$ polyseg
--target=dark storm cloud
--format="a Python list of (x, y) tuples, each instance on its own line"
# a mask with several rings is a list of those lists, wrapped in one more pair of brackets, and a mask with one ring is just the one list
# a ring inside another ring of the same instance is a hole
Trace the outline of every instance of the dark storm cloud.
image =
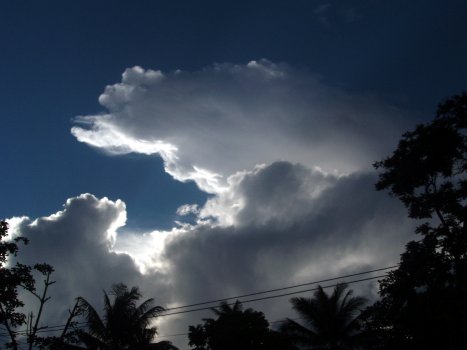
[[(217, 226), (201, 225), (187, 232), (176, 235), (166, 243), (163, 259), (168, 262), (171, 284), (174, 288), (174, 300), (178, 303), (193, 302), (230, 296), (289, 285), (392, 265), (398, 260), (398, 256), (412, 229), (413, 223), (406, 219), (404, 209), (395, 201), (383, 194), (375, 192), (371, 184), (375, 181), (375, 176), (370, 174), (358, 174), (342, 177), (325, 176), (302, 166), (283, 162), (273, 164), (252, 175), (245, 176), (238, 186), (245, 197), (245, 208), (238, 212), (235, 226)], [(291, 314), (287, 299), (279, 299), (274, 302), (252, 305), (263, 310), (273, 320)], [(202, 316), (196, 315), (185, 315), (179, 320), (165, 326), (180, 330), (184, 323), (196, 322)], [(376, 296), (376, 283), (355, 285), (354, 289), (372, 298)], [(313, 193), (312, 189), (320, 186), (321, 190)]]
[[(71, 307), (74, 296), (83, 295), (100, 306), (101, 291), (117, 281), (140, 286), (147, 297), (156, 297), (156, 302), (164, 306), (173, 306), (290, 285), (390, 265), (396, 262), (403, 245), (407, 241), (413, 225), (405, 217), (405, 211), (396, 201), (373, 189), (374, 175), (364, 173), (341, 176), (327, 174), (318, 169), (310, 169), (298, 164), (278, 162), (238, 175), (228, 199), (218, 199), (219, 211), (230, 209), (232, 201), (244, 203), (240, 209), (231, 208), (232, 225), (221, 225), (216, 221), (203, 220), (195, 226), (185, 226), (165, 232), (151, 233), (165, 235), (161, 247), (156, 247), (152, 235), (133, 235), (135, 244), (131, 245), (131, 233), (114, 235), (116, 230), (125, 223), (125, 207), (123, 202), (98, 199), (91, 195), (84, 195), (68, 200), (63, 211), (34, 221), (22, 218), (12, 225), (15, 232), (31, 239), (31, 245), (21, 251), (20, 260), (29, 263), (45, 260), (57, 268), (53, 278), (58, 281), (52, 290), (48, 318), (55, 324), (64, 322), (66, 308)], [(194, 324), (210, 312), (166, 317), (157, 321), (162, 334), (186, 332), (188, 324)], [(291, 311), (286, 298), (252, 306), (264, 311), (271, 320), (289, 315)], [(151, 254), (151, 244), (154, 252), (161, 248), (142, 274), (134, 261), (142, 251)], [(126, 243), (128, 254), (115, 254), (113, 239)], [(375, 283), (366, 286), (355, 285), (356, 290), (375, 296)], [(150, 248), (138, 250), (138, 246)]]

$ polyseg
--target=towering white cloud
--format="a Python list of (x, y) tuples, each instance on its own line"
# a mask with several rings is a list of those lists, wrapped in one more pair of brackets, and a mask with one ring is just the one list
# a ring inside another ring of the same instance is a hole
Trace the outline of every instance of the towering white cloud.
[(227, 189), (226, 178), (238, 171), (253, 169), (254, 165), (284, 160), (320, 167), (327, 171), (349, 172), (368, 168), (372, 161), (384, 154), (403, 128), (401, 113), (373, 97), (346, 93), (340, 90), (327, 87), (307, 71), (295, 69), (285, 64), (275, 64), (266, 60), (252, 61), (245, 65), (217, 64), (195, 72), (178, 71), (166, 73), (134, 67), (126, 70), (123, 74), (121, 83), (108, 86), (98, 100), (107, 111), (103, 114), (80, 117), (75, 120), (83, 125), (72, 127), (72, 134), (80, 141), (115, 154), (134, 152), (146, 154), (159, 154), (165, 161), (166, 170), (178, 181), (194, 180), (202, 190), (212, 193), (219, 193)]
[[(97, 198), (89, 194), (69, 199), (61, 212), (32, 221), (26, 218), (15, 220), (12, 231), (30, 238), (31, 244), (21, 250), (19, 259), (27, 263), (47, 261), (55, 267), (54, 279), (58, 282), (51, 290), (51, 302), (47, 305), (45, 321), (51, 324), (62, 324), (66, 318), (66, 309), (72, 306), (74, 296), (83, 295), (100, 308), (101, 302), (101, 291), (118, 282), (140, 286), (145, 296), (154, 297), (157, 303), (164, 306), (180, 305), (274, 288), (391, 265), (396, 261), (404, 243), (408, 238), (413, 225), (405, 216), (405, 212), (401, 205), (384, 194), (376, 192), (369, 184), (375, 181), (374, 175), (356, 174), (345, 176), (328, 175), (318, 170), (287, 162), (277, 162), (236, 176), (228, 198), (224, 194), (214, 197), (201, 211), (211, 211), (212, 216), (221, 216), (222, 210), (228, 212), (232, 222), (201, 220), (199, 224), (182, 226), (165, 232), (157, 231), (144, 234), (119, 233), (115, 237), (115, 230), (124, 225), (125, 207), (124, 202)], [(158, 322), (161, 335), (187, 332), (188, 327), (210, 314), (206, 312), (161, 318)], [(265, 312), (271, 321), (292, 315), (287, 299), (282, 298), (250, 305)], [(375, 296), (375, 283), (351, 286), (359, 293)], [(182, 349), (186, 348), (186, 339), (180, 338), (177, 343)], [(242, 201), (241, 207), (232, 207), (232, 202)]]
[[(217, 64), (195, 72), (178, 71), (167, 73), (134, 67), (125, 71), (121, 82), (107, 87), (98, 100), (106, 110), (103, 114), (79, 117), (71, 133), (80, 141), (114, 154), (136, 153), (161, 155), (166, 171), (179, 181), (193, 180), (204, 191), (212, 194), (204, 205), (187, 204), (179, 208), (178, 215), (195, 215), (196, 224), (178, 222), (173, 229), (165, 231), (133, 232), (131, 227), (118, 231), (125, 225), (126, 215), (125, 204), (120, 200), (99, 199), (89, 194), (68, 199), (62, 211), (33, 221), (27, 218), (14, 219), (13, 231), (31, 239), (31, 247), (20, 253), (26, 264), (45, 260), (55, 266), (58, 289), (52, 296), (57, 302), (51, 309), (55, 319), (63, 318), (74, 297), (82, 295), (99, 304), (100, 290), (118, 282), (141, 286), (145, 296), (156, 298), (156, 302), (164, 306), (180, 305), (330, 277), (394, 264), (413, 227), (400, 203), (374, 190), (375, 175), (367, 172), (372, 162), (388, 153), (406, 126), (399, 111), (370, 96), (356, 95), (328, 87), (306, 71), (263, 60), (243, 65)], [(206, 313), (163, 318), (158, 321), (161, 334), (185, 333), (189, 324), (197, 323)], [(264, 311), (271, 321), (291, 314), (287, 300), (281, 299), (253, 306)], [(375, 283), (354, 287), (366, 295), (375, 295)], [(176, 344), (185, 349), (187, 343), (183, 340)]]
[(31, 264), (46, 262), (53, 266), (56, 271), (52, 277), (57, 283), (50, 290), (52, 301), (47, 305), (49, 320), (57, 324), (61, 324), (66, 320), (67, 310), (73, 306), (74, 298), (81, 295), (89, 298), (95, 302), (99, 302), (102, 288), (106, 288), (120, 279), (125, 280), (129, 283), (138, 280), (139, 271), (132, 258), (127, 255), (112, 253), (111, 249), (115, 243), (117, 229), (125, 225), (126, 217), (126, 210), (125, 205), (121, 200), (113, 201), (106, 198), (99, 199), (89, 194), (84, 194), (77, 197), (68, 199), (64, 205), (63, 210), (49, 216), (32, 220), (26, 217), (10, 220), (12, 234), (26, 237), (30, 240), (30, 244), (20, 249), (19, 260), (24, 263)]

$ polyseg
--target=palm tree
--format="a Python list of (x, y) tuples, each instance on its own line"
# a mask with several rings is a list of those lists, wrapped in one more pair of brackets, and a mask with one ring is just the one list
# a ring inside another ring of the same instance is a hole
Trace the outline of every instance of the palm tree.
[(361, 297), (352, 297), (353, 291), (349, 289), (346, 293), (347, 284), (338, 284), (335, 288), (331, 296), (327, 295), (320, 285), (312, 298), (299, 297), (290, 299), (294, 310), (297, 311), (304, 320), (305, 326), (288, 318), (281, 327), (281, 331), (285, 333), (293, 339), (296, 344), (307, 349), (332, 349), (330, 350), (352, 349), (359, 345), (361, 335), (359, 328), (358, 314), (362, 306), (366, 303), (366, 299)]
[[(80, 332), (79, 338), (85, 345), (87, 349), (100, 350), (150, 349), (177, 349), (168, 342), (151, 343), (157, 332), (156, 327), (150, 327), (151, 320), (165, 310), (160, 306), (153, 306), (153, 299), (149, 299), (137, 306), (137, 302), (142, 296), (137, 287), (132, 287), (129, 291), (127, 286), (123, 284), (117, 284), (112, 287), (112, 292), (108, 294), (104, 290), (104, 315), (102, 319), (91, 304), (82, 297), (78, 298), (78, 303), (87, 322), (87, 331)], [(109, 294), (114, 296), (112, 304)]]
[[(228, 304), (227, 302), (223, 302), (216, 308), (211, 308), (211, 310), (216, 316), (221, 317), (228, 317), (234, 315), (240, 314), (245, 311), (243, 311), (243, 307), (242, 303), (238, 300), (236, 300), (234, 304)], [(247, 309), (245, 312), (249, 313), (254, 311), (251, 309)], [(211, 320), (213, 319), (208, 319)]]

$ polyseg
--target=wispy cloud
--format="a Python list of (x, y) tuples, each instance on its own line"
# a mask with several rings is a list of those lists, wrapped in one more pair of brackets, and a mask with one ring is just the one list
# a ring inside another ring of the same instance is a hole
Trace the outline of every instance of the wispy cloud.
[(329, 27), (330, 23), (328, 15), (328, 12), (331, 6), (331, 4), (329, 3), (325, 3), (316, 7), (313, 12), (315, 12), (314, 13), (322, 24)]

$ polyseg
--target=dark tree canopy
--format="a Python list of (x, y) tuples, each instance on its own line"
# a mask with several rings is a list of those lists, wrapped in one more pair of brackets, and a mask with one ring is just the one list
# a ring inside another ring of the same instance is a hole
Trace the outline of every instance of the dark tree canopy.
[(269, 329), (269, 324), (262, 312), (256, 311), (250, 308), (243, 310), (241, 303), (238, 301), (232, 306), (224, 302), (217, 308), (211, 310), (217, 315), (216, 319), (211, 318), (205, 319), (203, 324), (189, 327), (189, 345), (196, 350), (267, 350), (279, 349), (284, 350), (290, 349), (286, 339), (280, 334)]
[(389, 348), (410, 349), (463, 349), (467, 343), (467, 178), (467, 93), (451, 97), (439, 106), (435, 119), (430, 123), (418, 126), (414, 131), (404, 134), (392, 156), (375, 164), (376, 168), (382, 171), (376, 187), (379, 191), (385, 189), (404, 203), (411, 218), (423, 220), (415, 232), (421, 235), (421, 240), (409, 242), (401, 258), (400, 267), (380, 282), (381, 300), (365, 312), (368, 328), (378, 340)]
[(24, 303), (18, 299), (18, 288), (23, 285), (33, 289), (34, 281), (31, 271), (31, 267), (17, 263), (14, 267), (8, 267), (6, 264), (9, 257), (16, 256), (19, 249), (18, 244), (21, 241), (27, 244), (27, 240), (20, 238), (10, 241), (5, 241), (8, 231), (8, 223), (2, 220), (0, 223), (0, 323), (5, 326), (8, 323), (10, 327), (14, 327), (24, 324), (26, 316), (22, 313), (17, 311), (18, 308), (24, 306)]
[[(30, 327), (27, 333), (27, 339), (29, 350), (34, 345), (40, 345), (47, 341), (47, 338), (37, 336), (38, 327), (44, 304), (50, 299), (46, 296), (48, 287), (55, 282), (49, 280), (51, 274), (54, 270), (50, 265), (43, 263), (32, 266), (22, 264), (18, 262), (13, 263), (11, 259), (17, 255), (19, 248), (18, 243), (28, 244), (28, 240), (22, 237), (17, 237), (13, 239), (7, 239), (8, 231), (8, 223), (2, 220), (0, 223), (0, 326), (8, 333), (9, 340), (6, 344), (7, 348), (18, 349), (18, 343), (16, 330), (18, 327), (26, 325), (26, 316), (25, 312), (22, 308), (25, 306), (24, 302), (20, 299), (18, 293), (20, 289), (27, 291), (39, 300), (39, 308), (36, 315), (30, 314)], [(45, 277), (44, 284), (44, 289), (41, 293), (37, 293), (34, 271)]]
[(344, 349), (357, 349), (361, 344), (361, 340), (360, 323), (358, 317), (362, 308), (366, 302), (365, 298), (353, 296), (352, 290), (347, 290), (347, 284), (338, 284), (331, 295), (327, 294), (320, 285), (312, 298), (300, 297), (292, 298), (291, 301), (293, 308), (301, 317), (303, 321), (297, 322), (288, 318), (281, 327), (281, 330), (291, 338), (299, 347), (307, 349), (329, 349), (333, 350)]
[(382, 170), (375, 188), (379, 190), (388, 189), (389, 193), (399, 198), (408, 208), (410, 217), (417, 219), (429, 219), (435, 216), (444, 227), (451, 228), (462, 226), (467, 218), (467, 210), (465, 204), (467, 197), (467, 94), (462, 94), (451, 98), (439, 106), (436, 117), (431, 123), (420, 125), (413, 131), (404, 134), (392, 156), (379, 162), (375, 162), (375, 167)]

